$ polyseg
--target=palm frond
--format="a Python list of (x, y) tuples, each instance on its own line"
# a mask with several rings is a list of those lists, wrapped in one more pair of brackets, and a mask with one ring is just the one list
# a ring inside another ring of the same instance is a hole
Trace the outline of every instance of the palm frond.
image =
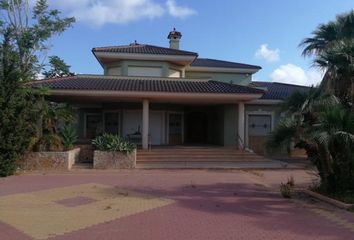
[(299, 124), (299, 120), (291, 118), (283, 118), (285, 119), (281, 119), (274, 130), (268, 137), (266, 145), (267, 149), (280, 149), (284, 147), (288, 147), (290, 143), (294, 141), (298, 136)]

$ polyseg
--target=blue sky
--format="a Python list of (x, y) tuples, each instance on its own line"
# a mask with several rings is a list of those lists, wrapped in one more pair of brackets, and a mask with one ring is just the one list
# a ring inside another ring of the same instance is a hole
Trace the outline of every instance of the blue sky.
[(167, 33), (174, 27), (183, 33), (181, 44), (182, 49), (198, 52), (200, 57), (205, 57), (259, 65), (264, 68), (253, 77), (257, 80), (286, 82), (311, 85), (321, 80), (321, 74), (318, 70), (311, 68), (310, 59), (304, 59), (301, 55), (301, 49), (297, 46), (303, 38), (308, 37), (313, 30), (321, 23), (325, 23), (334, 19), (336, 15), (354, 9), (354, 0), (348, 0), (254, 0), (241, 1), (237, 0), (222, 0), (216, 1), (206, 0), (113, 0), (49, 0), (50, 5), (62, 11), (64, 16), (74, 16), (78, 19), (74, 26), (59, 37), (55, 37), (51, 42), (53, 46), (48, 55), (58, 55), (71, 65), (74, 72), (100, 74), (104, 71), (91, 53), (92, 47), (130, 44), (135, 40), (139, 42), (168, 47)]

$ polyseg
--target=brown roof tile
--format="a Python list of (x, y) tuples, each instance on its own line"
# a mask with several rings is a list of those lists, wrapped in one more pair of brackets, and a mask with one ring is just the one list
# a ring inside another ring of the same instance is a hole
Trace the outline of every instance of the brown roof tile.
[(195, 80), (163, 78), (145, 78), (123, 77), (115, 77), (92, 75), (79, 75), (77, 76), (65, 77), (46, 80), (35, 81), (31, 83), (32, 87), (37, 88), (44, 87), (56, 90), (70, 90), (115, 91), (160, 92), (183, 93), (204, 93), (227, 94), (263, 94), (264, 91), (256, 88), (232, 84), (210, 80)]
[(265, 94), (263, 95), (261, 99), (272, 100), (283, 100), (287, 98), (292, 94), (295, 92), (306, 92), (310, 91), (311, 87), (298, 85), (289, 84), (274, 82), (269, 82), (253, 81), (249, 86), (253, 87), (257, 87), (266, 88), (267, 90)]
[(226, 61), (213, 59), (203, 58), (198, 58), (194, 60), (194, 61), (191, 65), (191, 67), (208, 67), (227, 68), (233, 68), (252, 69), (261, 69), (261, 67), (260, 66), (245, 64), (241, 63), (233, 62)]

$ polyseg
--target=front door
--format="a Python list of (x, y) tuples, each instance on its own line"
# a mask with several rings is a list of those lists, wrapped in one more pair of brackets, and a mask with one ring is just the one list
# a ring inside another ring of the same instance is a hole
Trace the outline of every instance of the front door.
[(168, 135), (169, 140), (169, 144), (176, 145), (182, 144), (183, 142), (183, 135), (182, 137), (183, 129), (183, 125), (182, 127), (183, 119), (183, 114), (179, 113), (170, 113), (169, 116), (169, 137)]

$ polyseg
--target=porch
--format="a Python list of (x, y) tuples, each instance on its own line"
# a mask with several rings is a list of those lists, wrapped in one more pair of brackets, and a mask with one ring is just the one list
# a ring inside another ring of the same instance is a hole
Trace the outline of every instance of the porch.
[(88, 103), (72, 104), (77, 110), (77, 130), (79, 137), (79, 143), (85, 144), (91, 142), (91, 140), (105, 132), (118, 135), (129, 140), (144, 150), (157, 146), (203, 145), (226, 146), (231, 146), (237, 148), (243, 148), (244, 138), (245, 111), (243, 102), (235, 104), (187, 103), (165, 103), (151, 102), (143, 99), (143, 103), (132, 102), (100, 103)]
[[(204, 79), (188, 79), (152, 78), (97, 76), (83, 76), (72, 77), (55, 79), (38, 84), (34, 87), (46, 87), (50, 88), (49, 100), (56, 102), (66, 102), (76, 109), (77, 117), (77, 131), (79, 138), (78, 144), (89, 148), (91, 140), (105, 132), (115, 134), (134, 142), (144, 151), (162, 146), (207, 145), (237, 149), (243, 149), (248, 146), (248, 142), (253, 142), (255, 138), (250, 138), (251, 135), (264, 137), (271, 129), (274, 118), (270, 112), (263, 112), (264, 106), (248, 106), (252, 101), (258, 99), (264, 94), (264, 90), (245, 86)], [(92, 157), (87, 154), (80, 161), (92, 161)]]

